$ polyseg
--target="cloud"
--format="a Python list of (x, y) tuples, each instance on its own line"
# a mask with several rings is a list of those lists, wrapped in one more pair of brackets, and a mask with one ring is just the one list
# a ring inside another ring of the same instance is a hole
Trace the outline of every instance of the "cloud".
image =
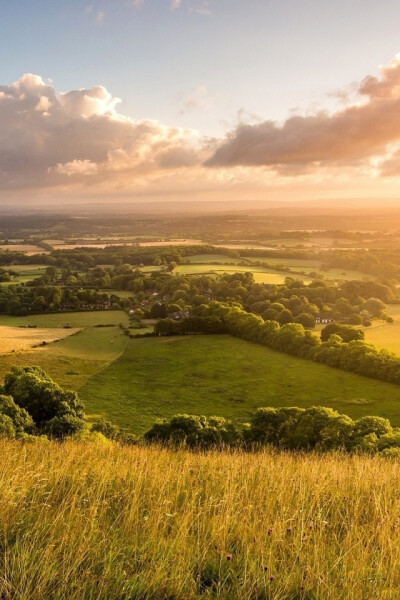
[[(187, 0), (187, 8), (189, 12), (193, 12), (204, 16), (208, 16), (212, 13), (209, 7), (211, 3), (211, 0)], [(184, 5), (184, 0), (170, 0), (170, 10), (174, 11), (180, 8)]]
[(179, 114), (184, 115), (195, 110), (204, 110), (210, 107), (214, 103), (214, 98), (210, 95), (208, 90), (206, 86), (202, 85), (197, 85), (194, 89), (187, 93), (181, 95), (178, 101), (180, 107)]
[(107, 181), (112, 187), (122, 175), (132, 186), (141, 178), (157, 177), (167, 171), (178, 172), (198, 164), (204, 159), (197, 134), (192, 131), (162, 125), (154, 120), (135, 120), (117, 113), (118, 98), (114, 97), (101, 85), (88, 89), (73, 90), (57, 94), (52, 84), (47, 83), (38, 75), (26, 74), (9, 86), (0, 86), (0, 187), (4, 189), (70, 184), (75, 181), (84, 181), (85, 185)]
[(102, 25), (103, 25), (105, 20), (106, 14), (104, 11), (99, 11), (96, 16), (96, 23), (101, 26)]
[(242, 123), (221, 142), (212, 157), (206, 162), (207, 166), (217, 167), (250, 166), (261, 166), (268, 167), (282, 173), (307, 172), (311, 168), (315, 170), (322, 167), (351, 167), (368, 164), (370, 159), (386, 152), (387, 148), (400, 140), (400, 55), (397, 55), (388, 66), (381, 68), (381, 79), (369, 76), (362, 80), (358, 88), (359, 102), (331, 114), (322, 111), (310, 116), (291, 116), (282, 125), (269, 120), (254, 124)]

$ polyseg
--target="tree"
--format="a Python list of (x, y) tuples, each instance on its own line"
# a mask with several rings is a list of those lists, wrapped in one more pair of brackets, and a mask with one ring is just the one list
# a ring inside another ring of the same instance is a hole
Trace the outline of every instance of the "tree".
[(297, 323), (301, 324), (303, 327), (308, 328), (314, 328), (315, 326), (315, 320), (314, 316), (304, 312), (302, 312), (294, 318), (294, 322)]
[(14, 438), (16, 434), (16, 431), (13, 423), (11, 418), (8, 416), (4, 414), (0, 413), (0, 439), (3, 438)]
[[(15, 404), (29, 413), (39, 430), (49, 431), (58, 438), (61, 434), (69, 434), (79, 426), (75, 419), (83, 422), (84, 415), (83, 408), (75, 392), (62, 390), (41, 368), (33, 366), (26, 367), (13, 367), (5, 377), (4, 384), (4, 391), (13, 397)], [(53, 425), (48, 425), (51, 420)]]
[(0, 395), (0, 415), (6, 415), (11, 419), (17, 434), (28, 433), (32, 433), (34, 426), (33, 419), (25, 409), (20, 407), (16, 404), (11, 396)]
[(337, 323), (330, 323), (324, 327), (321, 331), (321, 341), (325, 342), (329, 340), (329, 337), (333, 334), (340, 336), (343, 341), (347, 342), (359, 340), (363, 340), (365, 336), (363, 331), (350, 326)]

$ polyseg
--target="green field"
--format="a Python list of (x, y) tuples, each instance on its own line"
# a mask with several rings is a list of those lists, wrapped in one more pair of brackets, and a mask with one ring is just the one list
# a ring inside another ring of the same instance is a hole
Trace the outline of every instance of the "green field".
[[(250, 264), (253, 259), (233, 257), (227, 255), (219, 254), (200, 254), (187, 257), (183, 259), (184, 264), (186, 262), (192, 264), (200, 263), (201, 264), (212, 264), (213, 262), (221, 264), (237, 264), (241, 262), (245, 262)], [(265, 261), (267, 259), (261, 259)]]
[(39, 327), (61, 327), (68, 325), (75, 328), (90, 327), (94, 327), (98, 325), (110, 324), (119, 325), (120, 322), (127, 326), (129, 322), (128, 316), (124, 310), (107, 310), (105, 311), (90, 311), (57, 313), (29, 315), (21, 317), (20, 316), (0, 315), (0, 325), (16, 326), (23, 325), (36, 325)]
[(87, 381), (79, 393), (86, 405), (88, 414), (102, 415), (113, 422), (137, 432), (145, 431), (158, 417), (170, 417), (177, 413), (190, 413), (222, 416), (237, 419), (247, 419), (252, 411), (261, 406), (303, 406), (322, 405), (332, 407), (355, 418), (370, 414), (388, 417), (394, 425), (400, 425), (400, 387), (355, 375), (273, 351), (258, 345), (227, 336), (188, 336), (173, 338), (147, 338), (130, 340), (125, 351), (115, 362)]
[(231, 273), (251, 272), (253, 275), (256, 282), (257, 283), (283, 284), (287, 275), (287, 274), (278, 273), (270, 269), (251, 265), (232, 265), (228, 264), (224, 265), (200, 264), (181, 264), (174, 269), (174, 273), (178, 273), (183, 275), (200, 274), (221, 275), (225, 273)]
[(365, 337), (365, 341), (373, 344), (379, 348), (383, 348), (389, 351), (400, 355), (400, 321), (396, 321), (391, 324), (379, 322), (383, 324), (377, 324), (371, 327), (364, 329)]
[(126, 345), (128, 338), (123, 335), (119, 327), (88, 327), (78, 333), (62, 340), (38, 348), (0, 355), (0, 377), (4, 377), (13, 365), (37, 365), (41, 367), (56, 381), (62, 386), (77, 390), (84, 384), (89, 377), (106, 367), (120, 356)]
[[(226, 255), (210, 254), (202, 254), (186, 257), (184, 263), (178, 265), (174, 271), (183, 274), (219, 274), (235, 272), (242, 272), (251, 271), (257, 283), (267, 283), (280, 284), (284, 283), (285, 277), (296, 275), (303, 279), (311, 273), (317, 273), (327, 280), (347, 280), (372, 279), (374, 278), (358, 271), (342, 269), (321, 269), (321, 262), (317, 260), (277, 258), (263, 257), (234, 258)], [(275, 271), (272, 265), (278, 265), (282, 267), (288, 267), (290, 272)], [(266, 263), (272, 266), (271, 268), (254, 265), (255, 262)], [(304, 282), (308, 283), (308, 279)]]

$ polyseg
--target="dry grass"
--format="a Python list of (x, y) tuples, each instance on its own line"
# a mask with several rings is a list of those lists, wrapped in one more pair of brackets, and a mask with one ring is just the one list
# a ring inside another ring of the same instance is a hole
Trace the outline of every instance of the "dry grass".
[(38, 345), (43, 342), (50, 343), (64, 338), (78, 332), (80, 329), (40, 328), (22, 328), (16, 327), (0, 326), (0, 354), (28, 349)]
[(154, 448), (106, 446), (73, 442), (62, 444), (26, 444), (2, 441), (0, 449), (0, 597), (5, 600), (114, 600), (190, 600), (198, 598), (233, 600), (398, 600), (400, 579), (399, 533), (400, 503), (399, 485), (400, 463), (377, 458), (311, 455), (219, 453), (198, 454)]

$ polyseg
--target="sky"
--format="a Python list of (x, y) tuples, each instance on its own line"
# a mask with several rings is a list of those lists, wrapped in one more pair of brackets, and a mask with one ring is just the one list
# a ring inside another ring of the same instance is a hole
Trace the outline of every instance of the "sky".
[(309, 0), (0, 0), (0, 203), (56, 204), (61, 202), (210, 201), (326, 200), (353, 198), (400, 199), (400, 3), (393, 1), (352, 0), (329, 2)]

